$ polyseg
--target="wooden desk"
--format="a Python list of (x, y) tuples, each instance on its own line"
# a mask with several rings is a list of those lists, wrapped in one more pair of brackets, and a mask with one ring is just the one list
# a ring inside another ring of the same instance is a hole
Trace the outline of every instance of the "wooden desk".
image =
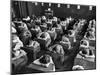
[(96, 40), (89, 40), (89, 42), (90, 46), (95, 47), (96, 45)]
[(96, 68), (96, 62), (90, 62), (90, 61), (79, 58), (76, 58), (74, 62), (74, 65), (79, 65), (83, 66), (85, 70), (97, 69)]
[(26, 65), (27, 61), (27, 56), (23, 56), (15, 60), (12, 60), (12, 65), (14, 65), (13, 69), (12, 67), (13, 70), (20, 69), (21, 69), (21, 67)]
[(31, 61), (35, 60), (36, 58), (37, 53), (40, 51), (39, 49), (35, 50), (33, 48), (29, 47), (21, 47), (21, 49), (22, 49), (26, 52), (27, 52), (28, 59)]
[(53, 68), (54, 64), (50, 64), (48, 68), (47, 66), (47, 68), (40, 65), (34, 64), (35, 63), (32, 63), (26, 67), (29, 68), (30, 68), (34, 70), (34, 69), (37, 70), (45, 72), (53, 72)]

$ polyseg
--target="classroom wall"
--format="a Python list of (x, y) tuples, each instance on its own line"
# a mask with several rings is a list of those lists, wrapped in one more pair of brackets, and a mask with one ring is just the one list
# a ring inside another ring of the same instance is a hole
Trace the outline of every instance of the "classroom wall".
[[(61, 4), (61, 7), (58, 8), (57, 5), (57, 3), (53, 3), (52, 2), (51, 7), (49, 7), (49, 3), (44, 3), (44, 6), (42, 6), (41, 2), (38, 2), (38, 3), (37, 7), (34, 2), (30, 2), (20, 1), (17, 3), (21, 5), (20, 6), (19, 10), (21, 10), (20, 15), (21, 17), (25, 17), (30, 16), (33, 14), (36, 14), (34, 15), (39, 16), (44, 15), (44, 10), (48, 9), (49, 8), (51, 8), (54, 12), (54, 16), (61, 17), (59, 18), (64, 17), (69, 17), (70, 16), (78, 18), (82, 18), (89, 19), (96, 18), (96, 6), (93, 6), (93, 10), (91, 11), (89, 10), (89, 6), (87, 5), (81, 5), (79, 10), (78, 8), (77, 10), (77, 5), (72, 5), (71, 3), (70, 8), (67, 8), (67, 4)], [(18, 13), (18, 10), (17, 11)]]

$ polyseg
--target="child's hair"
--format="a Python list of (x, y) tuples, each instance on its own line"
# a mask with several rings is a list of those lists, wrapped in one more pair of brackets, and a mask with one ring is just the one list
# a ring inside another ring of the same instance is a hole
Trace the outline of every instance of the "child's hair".
[(39, 59), (40, 63), (46, 64), (50, 62), (50, 56), (46, 54), (45, 55), (44, 54), (42, 58), (40, 58), (40, 61)]

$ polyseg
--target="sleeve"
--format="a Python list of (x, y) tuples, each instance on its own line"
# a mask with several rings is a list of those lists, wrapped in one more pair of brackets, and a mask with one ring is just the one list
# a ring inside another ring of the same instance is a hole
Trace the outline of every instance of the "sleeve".
[(19, 39), (18, 42), (15, 47), (14, 50), (17, 50), (21, 48), (19, 47), (23, 47), (23, 44)]

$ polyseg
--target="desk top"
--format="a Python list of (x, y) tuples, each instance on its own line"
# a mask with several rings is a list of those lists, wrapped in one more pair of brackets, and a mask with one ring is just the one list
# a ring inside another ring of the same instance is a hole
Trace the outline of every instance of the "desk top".
[(52, 64), (50, 63), (48, 68), (47, 66), (47, 68), (40, 65), (39, 65), (32, 63), (31, 64), (27, 66), (29, 68), (42, 71), (45, 72), (53, 72), (54, 70), (53, 71), (54, 64)]

